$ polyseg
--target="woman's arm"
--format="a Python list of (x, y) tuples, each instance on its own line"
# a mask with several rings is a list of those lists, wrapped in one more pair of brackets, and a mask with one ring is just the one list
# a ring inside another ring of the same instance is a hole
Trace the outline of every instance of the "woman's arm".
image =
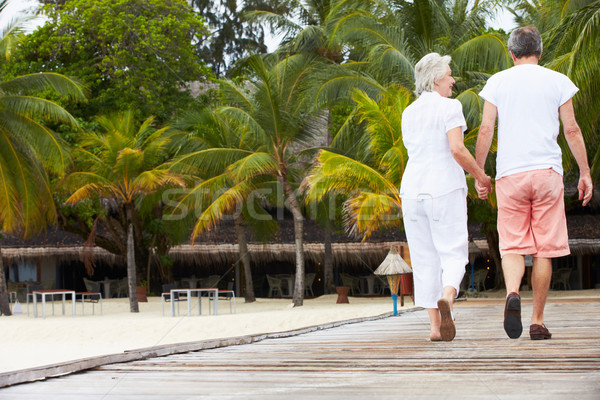
[(477, 163), (469, 151), (464, 145), (462, 131), (461, 127), (457, 127), (448, 131), (447, 134), (452, 155), (459, 165), (476, 179), (479, 183), (490, 191), (491, 191), (491, 179)]

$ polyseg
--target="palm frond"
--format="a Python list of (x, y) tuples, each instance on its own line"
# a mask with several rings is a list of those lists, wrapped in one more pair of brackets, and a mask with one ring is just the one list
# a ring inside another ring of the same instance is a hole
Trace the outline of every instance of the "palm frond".
[(380, 168), (387, 171), (385, 174), (385, 178), (395, 186), (399, 188), (401, 181), (408, 159), (407, 150), (401, 142), (388, 149), (386, 153), (382, 155), (380, 163)]
[(36, 119), (16, 113), (12, 110), (8, 109), (0, 110), (0, 127), (6, 134), (11, 136), (15, 140), (20, 140), (26, 142), (29, 147), (51, 172), (61, 175), (67, 167), (70, 161), (70, 157), (67, 145), (61, 137), (47, 127), (39, 123)]
[(220, 80), (220, 93), (223, 98), (227, 104), (238, 107), (244, 110), (252, 110), (254, 107), (254, 105), (248, 96), (245, 92), (245, 89), (237, 85), (230, 81), (226, 80)]
[(55, 122), (68, 124), (74, 127), (78, 126), (77, 121), (64, 109), (51, 101), (35, 97), (12, 95), (4, 95), (0, 97), (0, 109), (9, 110), (16, 114), (33, 119), (40, 119), (51, 122)]
[(89, 199), (95, 196), (99, 196), (103, 194), (110, 194), (110, 190), (106, 186), (102, 185), (98, 185), (90, 183), (82, 186), (78, 189), (73, 192), (66, 201), (67, 204), (74, 204), (83, 200)]
[(509, 68), (512, 64), (512, 60), (503, 38), (497, 34), (487, 33), (467, 40), (452, 52), (453, 63), (458, 66), (459, 70), (464, 71), (475, 69), (486, 71), (495, 72)]
[(254, 187), (243, 181), (229, 188), (215, 199), (202, 213), (197, 220), (192, 232), (192, 240), (199, 236), (203, 232), (216, 226), (218, 222), (222, 220), (225, 215), (231, 215), (241, 211), (241, 206), (244, 201), (250, 194)]
[(363, 235), (363, 242), (374, 232), (382, 228), (390, 228), (400, 226), (402, 222), (401, 215), (401, 204), (398, 199), (384, 194), (367, 192), (361, 192), (361, 193), (347, 200), (344, 204), (343, 208), (346, 215), (344, 223), (346, 230), (350, 235), (355, 236)]
[(356, 190), (366, 190), (377, 193), (383, 193), (387, 195), (398, 196), (398, 190), (392, 182), (388, 181), (382, 173), (358, 161), (352, 159), (343, 155), (325, 151), (321, 151), (318, 160), (318, 165), (311, 172), (306, 179), (309, 186), (308, 197), (311, 201), (319, 201), (325, 196), (332, 192), (351, 193)]
[(226, 168), (233, 163), (250, 155), (252, 152), (247, 150), (226, 148), (210, 148), (183, 155), (175, 159), (170, 165), (170, 169), (175, 172), (184, 173), (196, 172), (197, 171), (201, 174), (213, 174), (222, 172)]
[(143, 164), (143, 152), (138, 149), (124, 148), (119, 153), (113, 167), (113, 170), (117, 176), (122, 178), (126, 182), (130, 182), (138, 176), (142, 172), (141, 168)]
[(90, 95), (89, 89), (82, 83), (75, 78), (65, 76), (60, 74), (46, 72), (48, 73), (39, 73), (20, 76), (8, 81), (0, 82), (0, 89), (8, 93), (26, 93), (37, 92), (46, 89), (50, 89), (61, 95), (75, 99), (84, 100)]
[(483, 108), (485, 102), (477, 93), (472, 90), (465, 90), (455, 97), (461, 102), (464, 116), (468, 127), (473, 127), (481, 125), (481, 119)]
[(311, 89), (313, 93), (310, 97), (314, 99), (315, 107), (329, 107), (339, 103), (340, 99), (348, 99), (353, 91), (358, 89), (368, 94), (371, 98), (375, 98), (381, 93), (385, 91), (384, 87), (372, 77), (364, 73), (352, 71), (339, 65), (331, 65), (319, 71), (316, 71), (313, 78), (313, 85)]
[(267, 174), (272, 175), (277, 174), (279, 170), (279, 166), (277, 162), (271, 154), (259, 152), (255, 152), (242, 159), (235, 162), (228, 168), (234, 181), (238, 182), (250, 179), (257, 176)]
[(144, 171), (135, 177), (132, 182), (132, 186), (141, 193), (150, 193), (157, 190), (162, 187), (169, 185), (184, 187), (185, 183), (183, 177), (172, 173), (167, 170), (158, 168), (148, 171)]
[(26, 237), (42, 229), (46, 223), (53, 221), (55, 215), (54, 204), (47, 176), (35, 155), (27, 149), (26, 144), (6, 134), (4, 130), (0, 129), (0, 220), (2, 224), (2, 229), (8, 232), (18, 232)]
[(291, 37), (301, 30), (302, 26), (290, 19), (270, 11), (260, 10), (244, 12), (243, 17), (249, 21), (262, 24), (263, 25), (265, 24), (269, 26), (272, 34), (282, 34), (286, 37)]
[[(9, 60), (11, 56), (12, 51), (25, 39), (25, 34), (23, 29), (23, 25), (26, 20), (20, 19), (13, 19), (8, 22), (2, 29), (0, 33), (0, 57), (5, 60)], [(0, 12), (2, 12), (1, 8)]]
[(231, 186), (231, 181), (228, 174), (224, 173), (224, 174), (217, 175), (203, 181), (198, 182), (190, 188), (185, 190), (181, 197), (180, 195), (177, 200), (178, 202), (173, 212), (178, 210), (183, 207), (190, 210), (201, 212), (217, 197), (225, 190)]

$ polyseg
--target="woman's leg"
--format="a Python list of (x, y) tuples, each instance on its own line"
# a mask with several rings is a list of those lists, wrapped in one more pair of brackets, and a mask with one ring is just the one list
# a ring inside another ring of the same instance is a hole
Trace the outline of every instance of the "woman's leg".
[(465, 274), (465, 266), (468, 262), (468, 240), (467, 221), (466, 192), (462, 190), (457, 190), (446, 195), (433, 199), (430, 211), (432, 238), (441, 263), (443, 293), (437, 303), (440, 316), (440, 334), (443, 340), (449, 341), (454, 339), (456, 332), (453, 313), (453, 302), (460, 289), (460, 284)]
[(429, 226), (429, 219), (424, 211), (425, 200), (403, 199), (403, 220), (411, 256), (411, 261), (413, 270), (414, 292), (415, 305), (427, 309), (430, 321), (430, 337), (435, 340), (440, 338), (440, 317), (437, 307), (437, 300), (443, 295), (440, 261), (433, 243)]
[(430, 339), (433, 341), (440, 341), (441, 339), (440, 327), (441, 321), (440, 314), (437, 308), (429, 308), (427, 309), (430, 321)]
[(431, 229), (434, 245), (440, 259), (442, 272), (443, 298), (447, 299), (451, 307), (460, 289), (460, 285), (465, 273), (465, 267), (468, 263), (468, 241), (467, 218), (466, 193), (463, 189), (451, 192), (447, 195), (433, 199), (431, 211)]

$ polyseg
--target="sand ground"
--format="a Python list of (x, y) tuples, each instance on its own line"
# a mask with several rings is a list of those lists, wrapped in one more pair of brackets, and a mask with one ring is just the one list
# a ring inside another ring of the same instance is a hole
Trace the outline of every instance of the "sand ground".
[[(60, 302), (55, 302), (55, 312), (53, 316), (50, 305), (46, 304), (47, 319), (33, 318), (33, 313), (27, 316), (26, 305), (22, 304), (23, 313), (9, 317), (0, 317), (0, 340), (2, 351), (0, 362), (0, 373), (47, 365), (89, 357), (119, 353), (124, 351), (154, 346), (256, 334), (280, 332), (343, 320), (381, 315), (392, 311), (392, 301), (390, 297), (349, 297), (350, 304), (336, 304), (337, 295), (327, 295), (305, 300), (302, 307), (293, 307), (290, 299), (270, 299), (260, 298), (254, 303), (245, 303), (243, 299), (237, 299), (235, 314), (230, 314), (228, 301), (220, 301), (218, 316), (208, 315), (208, 300), (203, 300), (203, 315), (198, 316), (196, 298), (192, 304), (193, 316), (187, 316), (186, 302), (178, 302), (181, 313), (172, 318), (168, 303), (163, 317), (160, 297), (150, 297), (148, 303), (140, 303), (140, 313), (130, 313), (128, 299), (103, 299), (103, 314), (99, 315), (99, 306), (95, 306), (96, 315), (91, 314), (92, 309), (90, 303), (85, 303), (85, 316), (81, 311), (81, 304), (77, 303), (76, 316), (72, 318), (70, 304), (67, 305), (66, 315), (62, 316)], [(600, 297), (600, 289), (579, 291), (550, 291), (550, 297)], [(482, 291), (482, 298), (502, 300), (505, 295), (504, 291)], [(406, 296), (404, 309), (414, 308), (413, 302)], [(428, 323), (424, 320), (423, 333), (425, 338), (428, 334)], [(521, 292), (524, 299), (531, 298), (531, 292)], [(466, 302), (477, 301), (481, 298), (467, 298)]]

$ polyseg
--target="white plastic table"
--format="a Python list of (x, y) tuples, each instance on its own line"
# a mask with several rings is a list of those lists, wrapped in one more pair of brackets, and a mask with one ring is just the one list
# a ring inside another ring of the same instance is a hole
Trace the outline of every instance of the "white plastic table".
[[(187, 299), (187, 315), (191, 317), (191, 293), (198, 293), (198, 311), (201, 316), (201, 298), (200, 294), (203, 292), (208, 292), (210, 297), (211, 293), (218, 299), (218, 288), (202, 288), (196, 289), (188, 288), (186, 289), (174, 289), (170, 290), (171, 308), (171, 312), (172, 316), (175, 316), (174, 297), (174, 293), (186, 293)], [(214, 315), (218, 315), (218, 301), (214, 301)]]
[[(62, 295), (62, 314), (65, 315), (65, 310), (66, 296), (70, 294), (72, 301), (72, 316), (76, 316), (76, 292), (72, 290), (67, 290), (59, 289), (57, 290), (43, 290), (33, 291), (32, 293), (34, 309), (34, 318), (37, 318), (37, 295), (40, 295), (42, 299), (42, 315), (45, 320), (46, 315), (45, 311), (46, 307), (46, 297), (50, 295), (53, 301), (55, 295)], [(54, 302), (52, 301), (52, 311), (54, 316)]]

